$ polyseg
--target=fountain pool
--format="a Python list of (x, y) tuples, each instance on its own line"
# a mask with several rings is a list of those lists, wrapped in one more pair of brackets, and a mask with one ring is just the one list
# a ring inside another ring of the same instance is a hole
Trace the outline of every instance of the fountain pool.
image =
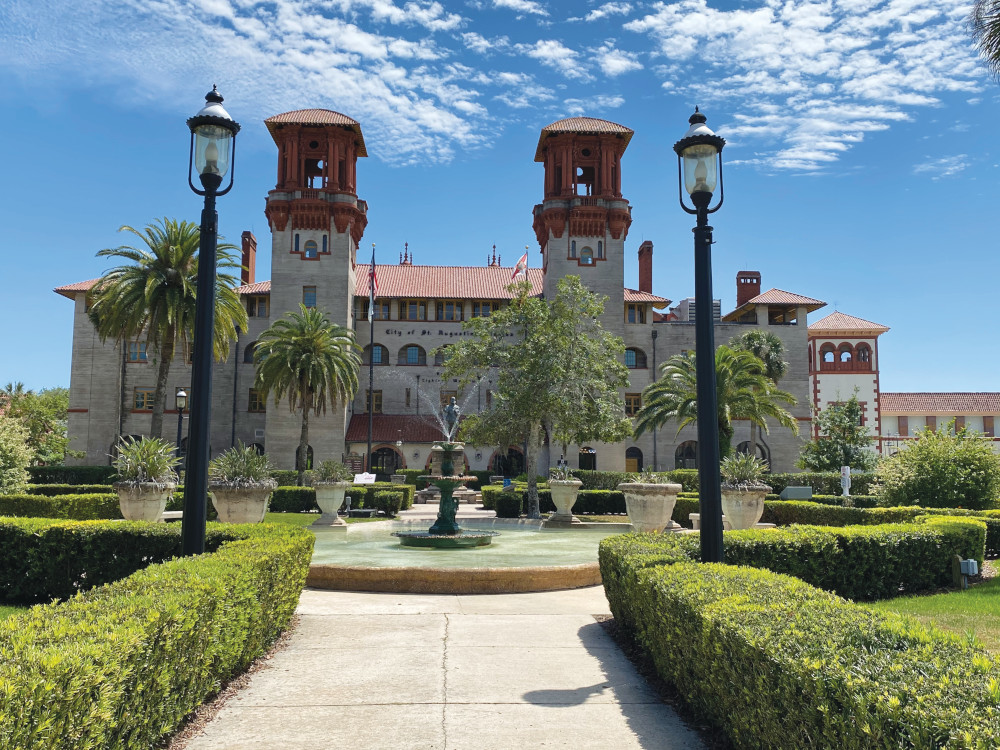
[(427, 593), (499, 593), (552, 590), (601, 584), (596, 553), (600, 539), (632, 530), (630, 524), (582, 524), (572, 529), (543, 529), (537, 521), (492, 519), (478, 522), (462, 522), (466, 529), (482, 531), (503, 531), (490, 546), (471, 549), (443, 549), (401, 546), (393, 533), (418, 528), (421, 522), (381, 522), (350, 525), (346, 534), (315, 527), (316, 543), (307, 585), (327, 589)]

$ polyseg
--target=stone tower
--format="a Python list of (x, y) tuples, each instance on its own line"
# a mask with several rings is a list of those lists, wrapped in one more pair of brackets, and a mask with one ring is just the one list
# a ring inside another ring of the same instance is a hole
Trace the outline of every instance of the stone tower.
[(548, 299), (554, 298), (558, 281), (568, 275), (578, 275), (586, 287), (608, 298), (601, 323), (604, 328), (620, 336), (623, 332), (624, 244), (631, 221), (630, 206), (621, 191), (621, 159), (633, 134), (631, 129), (609, 121), (585, 117), (574, 117), (555, 122), (542, 129), (534, 160), (544, 164), (544, 201), (533, 209), (533, 227), (543, 256), (544, 292)]
[[(356, 255), (367, 221), (367, 204), (357, 197), (356, 160), (368, 155), (359, 123), (340, 113), (319, 109), (306, 109), (275, 115), (264, 121), (278, 148), (276, 187), (267, 196), (265, 213), (272, 233), (271, 322), (291, 311), (298, 311), (300, 303), (323, 310), (334, 323), (350, 328), (352, 324)], [(293, 466), (302, 417), (269, 402), (267, 412), (268, 451), (276, 465)], [(340, 461), (344, 449), (345, 410), (340, 408), (321, 417), (310, 418), (310, 443), (315, 463), (331, 458)]]

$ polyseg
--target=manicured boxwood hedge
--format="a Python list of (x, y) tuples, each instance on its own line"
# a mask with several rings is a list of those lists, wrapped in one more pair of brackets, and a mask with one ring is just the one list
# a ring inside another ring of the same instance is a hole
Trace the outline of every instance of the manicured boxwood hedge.
[[(765, 479), (765, 483), (772, 487), (774, 493), (779, 494), (788, 486), (811, 486), (814, 495), (840, 495), (842, 491), (840, 482), (841, 478), (839, 472), (799, 472), (797, 473), (778, 473), (768, 474)], [(851, 478), (851, 492), (860, 495), (871, 495), (874, 482), (874, 474), (866, 472), (853, 472)]]
[(20, 517), (55, 518), (82, 520), (111, 519), (122, 519), (118, 495), (113, 493), (101, 494), (64, 494), (56, 496), (49, 496), (37, 494), (20, 494), (0, 495), (0, 516)]
[(77, 485), (100, 484), (111, 484), (114, 480), (116, 472), (112, 466), (104, 465), (100, 466), (37, 466), (28, 468), (31, 484), (62, 484)]
[(620, 535), (601, 542), (601, 567), (605, 588), (616, 622), (650, 654), (661, 678), (674, 685), (701, 718), (723, 729), (736, 748), (868, 750), (874, 748), (988, 748), (1000, 746), (1000, 666), (983, 651), (967, 646), (959, 636), (923, 626), (893, 614), (875, 613), (796, 579), (767, 571), (713, 564), (692, 564), (668, 548), (661, 553), (651, 552), (646, 535)]
[(65, 484), (36, 484), (29, 485), (25, 491), (30, 494), (43, 495), (51, 497), (70, 494), (110, 494), (115, 492), (112, 484), (79, 485)]
[[(232, 526), (210, 532), (217, 552), (150, 565), (110, 585), (97, 587), (64, 603), (44, 605), (0, 621), (0, 748), (87, 748), (144, 749), (154, 746), (195, 708), (267, 650), (291, 619), (308, 571), (314, 537), (306, 531), (282, 525)], [(174, 527), (104, 523), (116, 529), (114, 536), (102, 531), (106, 543), (113, 537), (127, 549), (151, 542), (146, 550), (153, 559), (179, 550), (179, 530)], [(84, 537), (92, 535), (86, 524), (63, 524), (63, 539), (73, 537), (73, 526)], [(111, 566), (110, 544), (91, 559), (105, 558), (90, 570)]]
[[(573, 513), (580, 515), (592, 514), (597, 515), (625, 514), (625, 501), (622, 492), (606, 490), (581, 490), (573, 507)], [(497, 510), (497, 497), (505, 491), (498, 485), (486, 485), (481, 490), (484, 508), (488, 510)], [(555, 506), (551, 499), (551, 492), (546, 488), (539, 488), (540, 513), (555, 512)], [(522, 510), (525, 504), (526, 490), (520, 485), (507, 490), (507, 494), (518, 494)], [(513, 512), (513, 503), (509, 500), (504, 507), (504, 512)], [(516, 516), (499, 516), (503, 517), (518, 517)]]
[[(412, 507), (416, 490), (413, 485), (384, 482), (378, 482), (368, 485), (352, 485), (345, 494), (351, 496), (351, 508), (375, 508), (384, 511), (391, 505), (386, 502), (382, 503), (385, 507), (380, 506), (376, 494), (384, 492), (398, 495), (400, 499), (398, 510)], [(292, 512), (296, 513), (318, 511), (315, 496), (315, 490), (311, 487), (277, 487), (272, 493), (269, 505), (270, 512)]]

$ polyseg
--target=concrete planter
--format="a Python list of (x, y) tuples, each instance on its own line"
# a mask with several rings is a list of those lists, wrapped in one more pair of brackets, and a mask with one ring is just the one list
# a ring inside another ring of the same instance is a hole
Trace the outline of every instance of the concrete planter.
[(552, 499), (557, 511), (550, 515), (546, 522), (547, 525), (567, 525), (581, 522), (572, 515), (572, 509), (583, 483), (579, 480), (550, 480), (548, 482)]
[(767, 494), (771, 492), (771, 487), (766, 485), (737, 486), (721, 484), (721, 501), (722, 511), (730, 528), (734, 530), (752, 528), (759, 522), (764, 510), (764, 501)]
[(346, 522), (338, 516), (338, 512), (345, 500), (346, 491), (353, 485), (349, 482), (314, 482), (317, 503), (323, 515), (312, 525), (339, 526), (347, 526)]
[(176, 487), (174, 483), (163, 484), (145, 483), (129, 483), (121, 482), (113, 485), (119, 497), (120, 507), (122, 515), (126, 520), (158, 522), (162, 520), (162, 516), (167, 502)]
[(660, 533), (669, 525), (678, 494), (683, 487), (679, 484), (627, 483), (620, 483), (617, 488), (625, 495), (627, 513), (635, 531), (642, 533)]
[(220, 522), (229, 523), (261, 523), (267, 510), (268, 500), (275, 485), (271, 483), (267, 484), (237, 487), (231, 485), (215, 484), (209, 484), (209, 495), (218, 514)]

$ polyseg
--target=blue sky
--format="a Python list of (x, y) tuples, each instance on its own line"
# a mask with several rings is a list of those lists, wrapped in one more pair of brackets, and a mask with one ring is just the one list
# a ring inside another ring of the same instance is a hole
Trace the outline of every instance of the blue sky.
[(361, 122), (370, 156), (358, 162), (359, 195), (371, 205), (364, 247), (377, 243), (379, 263), (396, 262), (407, 241), (417, 264), (484, 264), (495, 243), (505, 265), (512, 265), (527, 243), (532, 267), (541, 260), (531, 227), (531, 208), (542, 197), (542, 167), (532, 161), (540, 128), (562, 117), (585, 114), (621, 123), (636, 130), (622, 164), (623, 192), (634, 208), (626, 255), (626, 282), (636, 286), (635, 252), (644, 238), (654, 241), (654, 292), (676, 300), (693, 295), (692, 221), (677, 205), (675, 142), (697, 103), (726, 140), (724, 208), (715, 215), (714, 282), (725, 311), (733, 308), (737, 270), (761, 270), (764, 284), (828, 301), (812, 320), (836, 309), (892, 327), (880, 340), (882, 390), (998, 390), (996, 209), (1000, 88), (980, 64), (964, 29), (968, 6), (932, 0), (778, 0), (647, 2), (524, 0), (411, 1), (399, 0), (6, 0), (0, 7), (0, 107), (6, 188), (0, 206), (6, 289), (0, 300), (0, 383), (19, 379), (31, 388), (69, 384), (72, 305), (51, 288), (99, 276), (108, 266), (95, 252), (129, 240), (116, 229), (166, 216), (197, 221), (202, 201), (187, 188), (188, 133), (185, 124), (215, 82), (243, 129), (237, 141), (236, 188), (219, 202), (220, 232), (235, 242), (246, 228), (261, 240), (258, 280), (270, 277), (264, 199), (275, 180), (276, 150), (261, 121), (272, 114), (311, 106), (339, 111)]

